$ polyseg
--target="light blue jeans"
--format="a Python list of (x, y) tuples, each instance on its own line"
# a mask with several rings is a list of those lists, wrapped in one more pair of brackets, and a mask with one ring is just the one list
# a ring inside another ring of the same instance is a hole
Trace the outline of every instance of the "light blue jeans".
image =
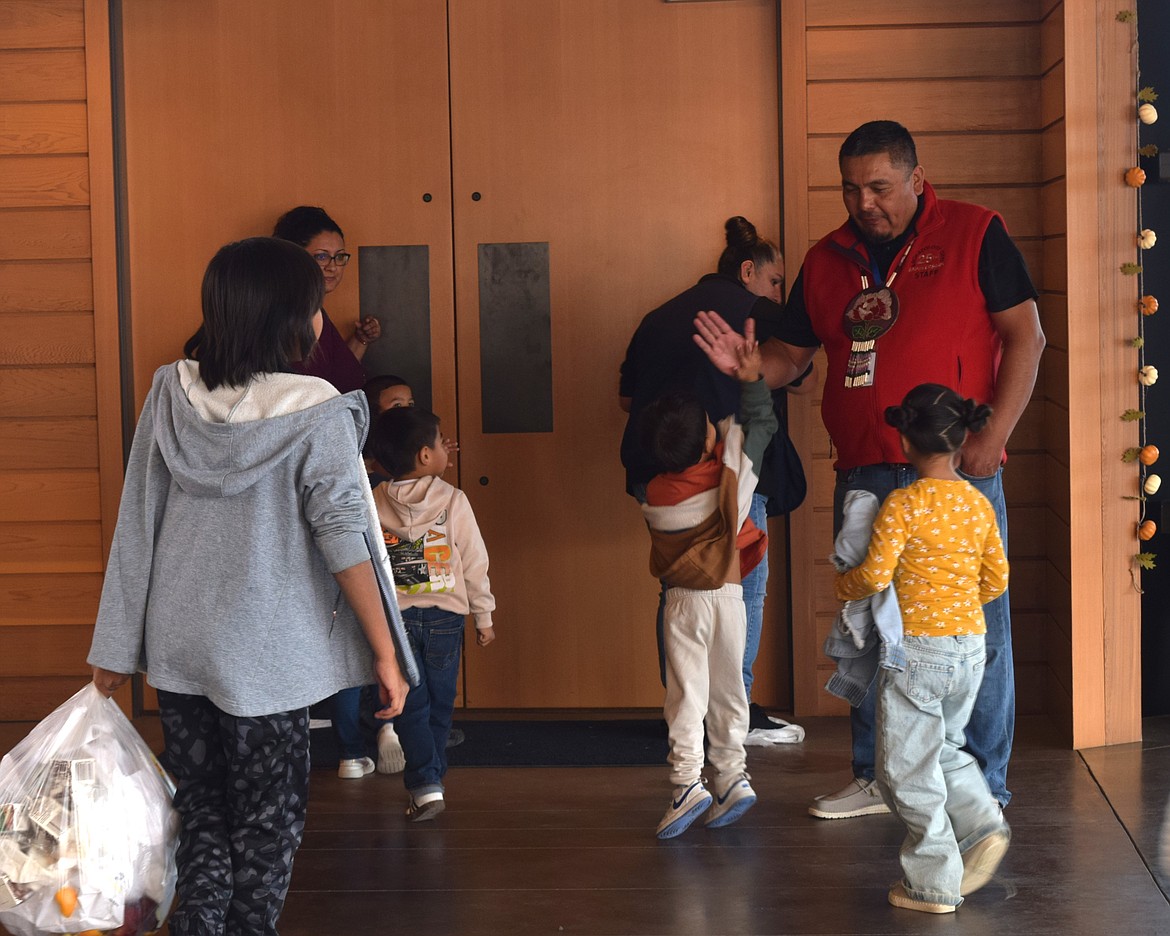
[[(1014, 668), (1011, 637), (1009, 591), (983, 607), (986, 623), (986, 663), (982, 685), (966, 731), (966, 748), (976, 758), (993, 794), (1001, 805), (1006, 806), (1012, 796), (1005, 783), (1014, 735), (1015, 707)], [(906, 486), (917, 478), (910, 465), (874, 465), (838, 472), (834, 499), (834, 537), (840, 528), (843, 499), (848, 490), (859, 489), (870, 491), (882, 500), (894, 489)], [(854, 777), (867, 779), (874, 778), (876, 682), (861, 705), (851, 710)], [(1007, 516), (1000, 470), (994, 475), (982, 479), (959, 473), (987, 498), (993, 507), (1006, 553), (1008, 549)]]
[(983, 678), (986, 655), (983, 634), (951, 637), (904, 637), (907, 666), (903, 671), (882, 669), (879, 676), (876, 743), (876, 778), (883, 798), (908, 829), (900, 854), (906, 892), (915, 899), (956, 906), (961, 904), (962, 852), (1002, 825), (1002, 816), (975, 758), (963, 749), (965, 729)]

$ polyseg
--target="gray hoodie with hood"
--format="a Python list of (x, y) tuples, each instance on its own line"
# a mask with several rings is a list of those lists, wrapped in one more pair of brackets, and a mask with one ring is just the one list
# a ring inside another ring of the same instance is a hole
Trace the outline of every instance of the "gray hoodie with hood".
[[(149, 684), (159, 689), (206, 697), (230, 715), (255, 716), (302, 708), (347, 687), (373, 683), (372, 655), (361, 629), (332, 575), (371, 558), (367, 541), (374, 509), (359, 457), (369, 418), (361, 393), (341, 396), (315, 379), (283, 374), (257, 377), (218, 422), (202, 417), (187, 395), (199, 389), (208, 398), (219, 392), (189, 387), (193, 364), (180, 361), (157, 370), (135, 434), (88, 663), (116, 672), (146, 671)], [(286, 399), (289, 390), (312, 404), (295, 410), (250, 402)], [(279, 412), (274, 416), (232, 421), (245, 398), (254, 412)]]

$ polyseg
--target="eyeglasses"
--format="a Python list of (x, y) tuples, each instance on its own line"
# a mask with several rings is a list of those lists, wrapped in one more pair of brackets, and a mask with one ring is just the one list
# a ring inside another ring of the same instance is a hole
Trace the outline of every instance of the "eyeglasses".
[(326, 252), (322, 251), (311, 254), (312, 258), (323, 268), (333, 263), (337, 266), (343, 267), (347, 265), (352, 255), (344, 250), (332, 255)]

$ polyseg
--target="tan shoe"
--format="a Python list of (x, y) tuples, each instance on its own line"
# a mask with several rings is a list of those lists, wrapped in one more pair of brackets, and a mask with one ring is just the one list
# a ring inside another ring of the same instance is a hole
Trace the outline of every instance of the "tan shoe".
[(1002, 827), (979, 840), (964, 852), (961, 856), (964, 868), (960, 889), (960, 894), (965, 897), (983, 887), (992, 880), (1010, 844), (1010, 829), (1005, 821)]
[(891, 905), (901, 908), (936, 914), (954, 913), (956, 909), (955, 905), (935, 903), (911, 897), (906, 891), (903, 884), (899, 882), (891, 887), (888, 893), (888, 900)]
[(808, 811), (810, 815), (823, 819), (844, 819), (867, 815), (888, 814), (890, 810), (881, 797), (876, 781), (854, 778), (846, 787), (836, 792), (816, 797)]

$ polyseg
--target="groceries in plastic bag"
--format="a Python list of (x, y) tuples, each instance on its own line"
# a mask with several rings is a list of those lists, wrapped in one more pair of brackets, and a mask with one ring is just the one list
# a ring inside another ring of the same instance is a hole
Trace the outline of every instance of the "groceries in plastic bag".
[(141, 936), (159, 929), (169, 910), (175, 891), (178, 819), (172, 805), (174, 787), (139, 734), (118, 707), (91, 683), (40, 722), (0, 763), (0, 923), (16, 936), (83, 932), (89, 936)]

